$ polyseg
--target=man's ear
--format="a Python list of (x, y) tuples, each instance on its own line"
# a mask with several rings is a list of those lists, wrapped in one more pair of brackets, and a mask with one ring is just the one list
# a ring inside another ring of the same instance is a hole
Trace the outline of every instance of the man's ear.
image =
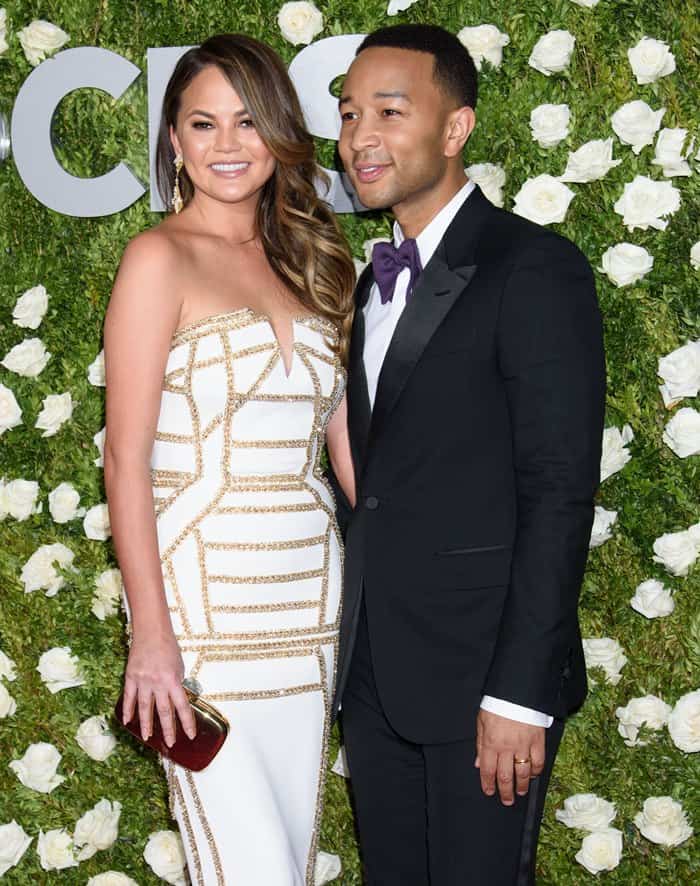
[(447, 132), (444, 151), (445, 151), (445, 156), (451, 158), (460, 155), (474, 128), (476, 121), (474, 109), (468, 106), (464, 106), (451, 112), (448, 118), (447, 125)]
[(177, 135), (173, 126), (171, 125), (169, 128), (169, 134), (171, 143), (175, 152), (176, 156), (182, 154), (181, 147)]

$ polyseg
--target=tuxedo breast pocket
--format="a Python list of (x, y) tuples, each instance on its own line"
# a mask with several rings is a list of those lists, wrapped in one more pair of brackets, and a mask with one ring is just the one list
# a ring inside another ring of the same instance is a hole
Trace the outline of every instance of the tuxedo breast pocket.
[(457, 588), (481, 588), (508, 584), (510, 579), (512, 547), (506, 543), (489, 545), (468, 547), (451, 547), (436, 551), (433, 560), (435, 575), (440, 584), (445, 584)]
[(458, 333), (456, 332), (435, 337), (429, 344), (422, 355), (422, 359), (429, 360), (453, 357), (465, 356), (473, 352), (477, 344), (476, 330), (472, 328)]

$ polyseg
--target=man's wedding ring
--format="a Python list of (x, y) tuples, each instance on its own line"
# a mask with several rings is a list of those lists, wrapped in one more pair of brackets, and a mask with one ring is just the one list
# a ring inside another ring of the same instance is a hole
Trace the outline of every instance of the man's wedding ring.
[(514, 758), (514, 764), (518, 765), (522, 765), (529, 764), (531, 761), (530, 757), (522, 759)]

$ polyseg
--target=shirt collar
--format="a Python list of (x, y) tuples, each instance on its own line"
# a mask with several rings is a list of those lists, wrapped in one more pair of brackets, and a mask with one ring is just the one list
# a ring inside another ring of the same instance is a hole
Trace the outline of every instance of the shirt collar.
[[(416, 243), (423, 268), (429, 262), (448, 228), (459, 210), (475, 188), (475, 183), (467, 179), (464, 185), (436, 215), (416, 238)], [(398, 248), (405, 238), (399, 224), (395, 220), (393, 231), (394, 245)]]

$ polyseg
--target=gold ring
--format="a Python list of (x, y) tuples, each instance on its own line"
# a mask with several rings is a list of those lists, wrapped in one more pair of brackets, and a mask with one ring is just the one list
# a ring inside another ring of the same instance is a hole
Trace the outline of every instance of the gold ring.
[(530, 757), (522, 759), (514, 758), (514, 764), (519, 765), (529, 764), (531, 762), (531, 758), (528, 758)]

